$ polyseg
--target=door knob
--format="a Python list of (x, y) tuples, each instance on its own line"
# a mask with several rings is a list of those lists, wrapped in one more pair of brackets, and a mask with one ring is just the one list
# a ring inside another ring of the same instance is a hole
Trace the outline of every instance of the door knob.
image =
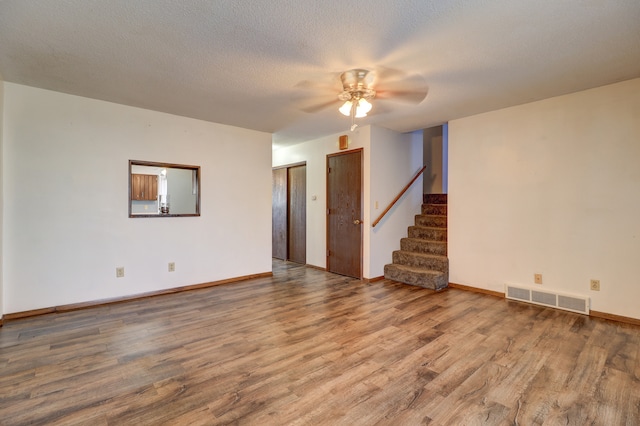
[(362, 222), (358, 219), (357, 219), (352, 222), (356, 225), (362, 224), (360, 223)]

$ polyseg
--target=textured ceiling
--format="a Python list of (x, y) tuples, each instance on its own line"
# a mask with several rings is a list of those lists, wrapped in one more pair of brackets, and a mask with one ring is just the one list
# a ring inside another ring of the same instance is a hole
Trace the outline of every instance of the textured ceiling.
[(302, 112), (292, 100), (306, 94), (296, 84), (304, 79), (335, 86), (335, 95), (341, 89), (336, 75), (350, 68), (389, 68), (422, 75), (430, 88), (427, 98), (418, 106), (389, 101), (374, 103), (374, 111), (360, 123), (375, 124), (402, 132), (420, 129), (465, 116), (640, 77), (640, 0), (631, 0), (307, 0), (108, 0), (0, 0), (0, 75), (6, 81), (273, 133), (275, 145), (294, 143), (348, 130), (350, 121), (332, 108), (313, 114)]

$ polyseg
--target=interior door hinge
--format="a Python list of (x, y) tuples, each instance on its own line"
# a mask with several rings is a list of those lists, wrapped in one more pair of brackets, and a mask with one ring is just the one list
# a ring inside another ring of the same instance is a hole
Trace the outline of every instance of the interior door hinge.
[(328, 208), (326, 212), (327, 215), (330, 215), (330, 209)]
[(331, 168), (329, 168), (331, 167), (327, 168), (327, 173), (331, 173)]
[(326, 252), (326, 256), (329, 257), (330, 255), (330, 250), (327, 250)]

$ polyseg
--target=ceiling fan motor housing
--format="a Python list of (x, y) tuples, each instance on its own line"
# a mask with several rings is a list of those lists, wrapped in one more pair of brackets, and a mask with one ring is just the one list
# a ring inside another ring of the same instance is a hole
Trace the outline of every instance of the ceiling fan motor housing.
[(337, 97), (342, 101), (365, 99), (368, 101), (375, 97), (376, 92), (370, 87), (373, 81), (373, 75), (370, 71), (363, 69), (352, 69), (341, 74), (341, 79), (343, 87), (343, 91)]

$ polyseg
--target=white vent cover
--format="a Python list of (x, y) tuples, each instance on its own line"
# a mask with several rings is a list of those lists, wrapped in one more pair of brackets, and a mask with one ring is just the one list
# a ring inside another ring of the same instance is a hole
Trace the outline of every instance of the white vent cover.
[(543, 290), (506, 284), (505, 298), (509, 299), (521, 301), (539, 305), (561, 309), (569, 311), (588, 315), (590, 310), (589, 298), (587, 297), (559, 293), (548, 290)]

